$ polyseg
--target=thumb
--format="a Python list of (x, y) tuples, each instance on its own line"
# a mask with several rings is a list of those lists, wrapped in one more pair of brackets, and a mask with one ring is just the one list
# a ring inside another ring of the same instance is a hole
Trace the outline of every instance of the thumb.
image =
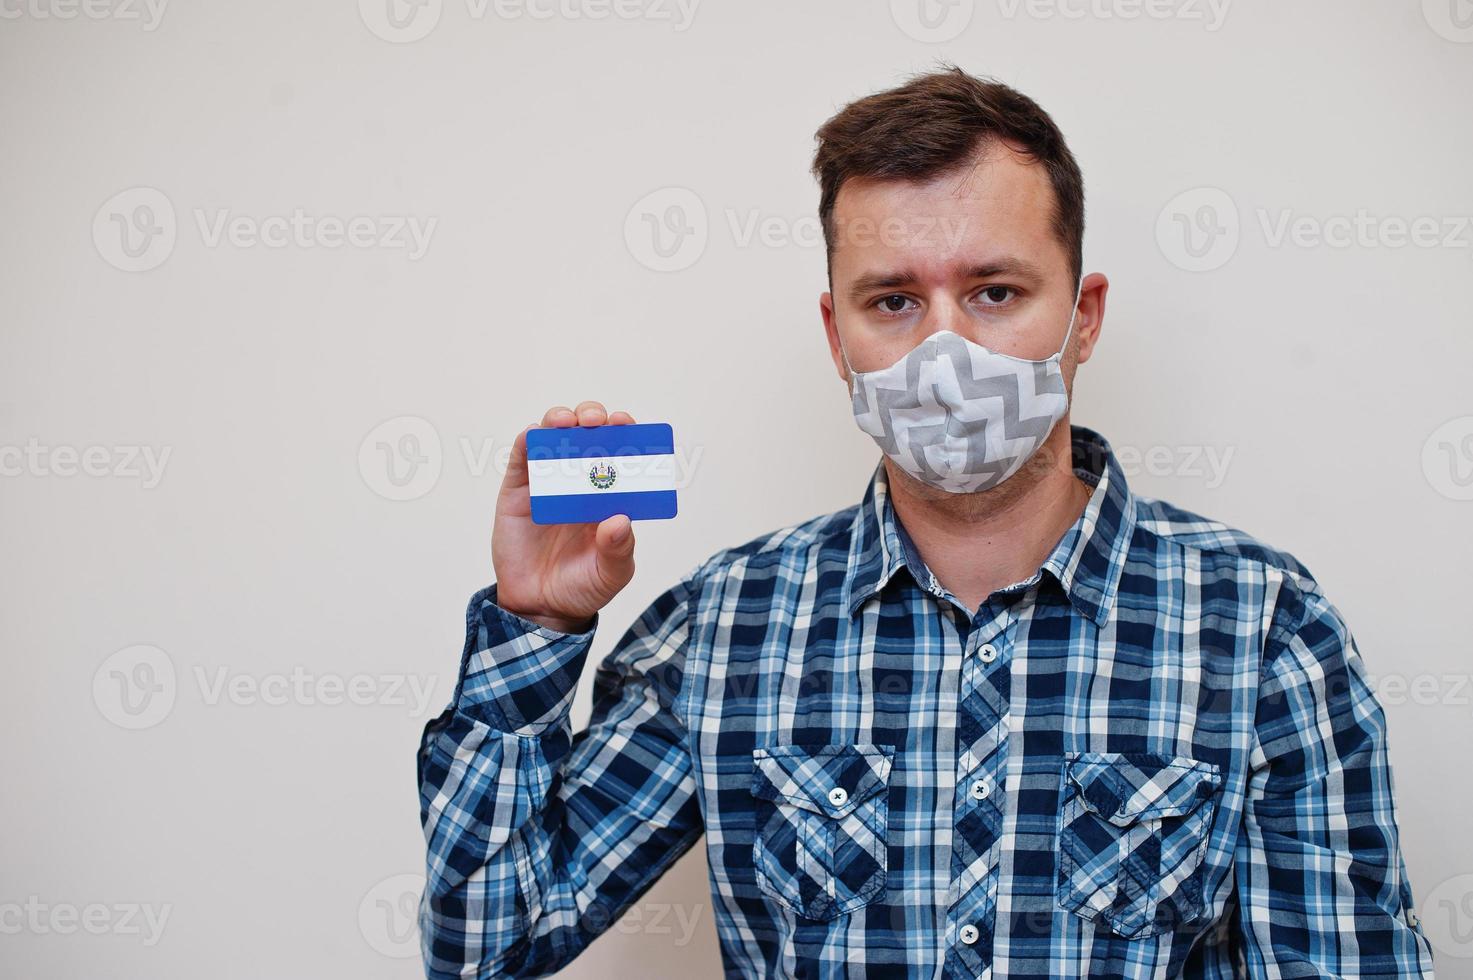
[(601, 579), (620, 588), (632, 578), (633, 573), (635, 540), (631, 521), (628, 516), (620, 514), (609, 517), (598, 525), (595, 534), (595, 546), (598, 569)]

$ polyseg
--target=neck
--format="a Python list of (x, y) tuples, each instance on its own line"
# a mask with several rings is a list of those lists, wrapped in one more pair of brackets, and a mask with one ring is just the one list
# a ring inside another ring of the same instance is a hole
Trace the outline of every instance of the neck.
[(1073, 473), (1068, 416), (1059, 422), (1038, 452), (1016, 473), (997, 487), (972, 493), (953, 494), (925, 484), (885, 460), (890, 496), (896, 513), (929, 569), (943, 586), (974, 612), (994, 591), (1031, 577), (1084, 510), (1091, 492)]

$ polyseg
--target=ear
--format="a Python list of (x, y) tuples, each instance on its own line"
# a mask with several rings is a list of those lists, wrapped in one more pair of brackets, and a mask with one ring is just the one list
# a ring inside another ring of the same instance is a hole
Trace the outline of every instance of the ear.
[(821, 315), (832, 360), (839, 376), (848, 386), (849, 382), (849, 375), (844, 363), (844, 355), (839, 343), (838, 329), (836, 323), (833, 299), (830, 292), (825, 292), (820, 295), (819, 300)]
[(1080, 295), (1075, 331), (1078, 337), (1076, 364), (1083, 364), (1088, 360), (1101, 334), (1109, 285), (1108, 279), (1102, 273), (1091, 273), (1083, 279)]

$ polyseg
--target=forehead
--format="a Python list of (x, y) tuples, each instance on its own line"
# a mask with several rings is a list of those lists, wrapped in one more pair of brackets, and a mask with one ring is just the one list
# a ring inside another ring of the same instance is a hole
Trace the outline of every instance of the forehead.
[(834, 241), (833, 257), (835, 278), (860, 274), (882, 265), (936, 266), (945, 263), (986, 261), (1003, 255), (1026, 259), (1049, 270), (1066, 268), (1068, 255), (1054, 232), (1055, 197), (1044, 167), (1001, 143), (993, 143), (956, 170), (920, 181), (852, 177), (841, 185), (832, 214)]

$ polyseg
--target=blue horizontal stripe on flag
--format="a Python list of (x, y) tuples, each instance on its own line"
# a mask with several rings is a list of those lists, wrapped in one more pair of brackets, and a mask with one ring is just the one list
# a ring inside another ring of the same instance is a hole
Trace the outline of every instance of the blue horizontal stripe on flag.
[(526, 445), (529, 459), (552, 459), (618, 456), (674, 454), (673, 429), (666, 422), (588, 427), (550, 427), (528, 430)]
[(616, 514), (625, 514), (633, 520), (674, 518), (677, 512), (676, 490), (660, 490), (655, 491), (552, 495), (530, 497), (532, 521), (537, 524), (552, 524), (598, 522)]

